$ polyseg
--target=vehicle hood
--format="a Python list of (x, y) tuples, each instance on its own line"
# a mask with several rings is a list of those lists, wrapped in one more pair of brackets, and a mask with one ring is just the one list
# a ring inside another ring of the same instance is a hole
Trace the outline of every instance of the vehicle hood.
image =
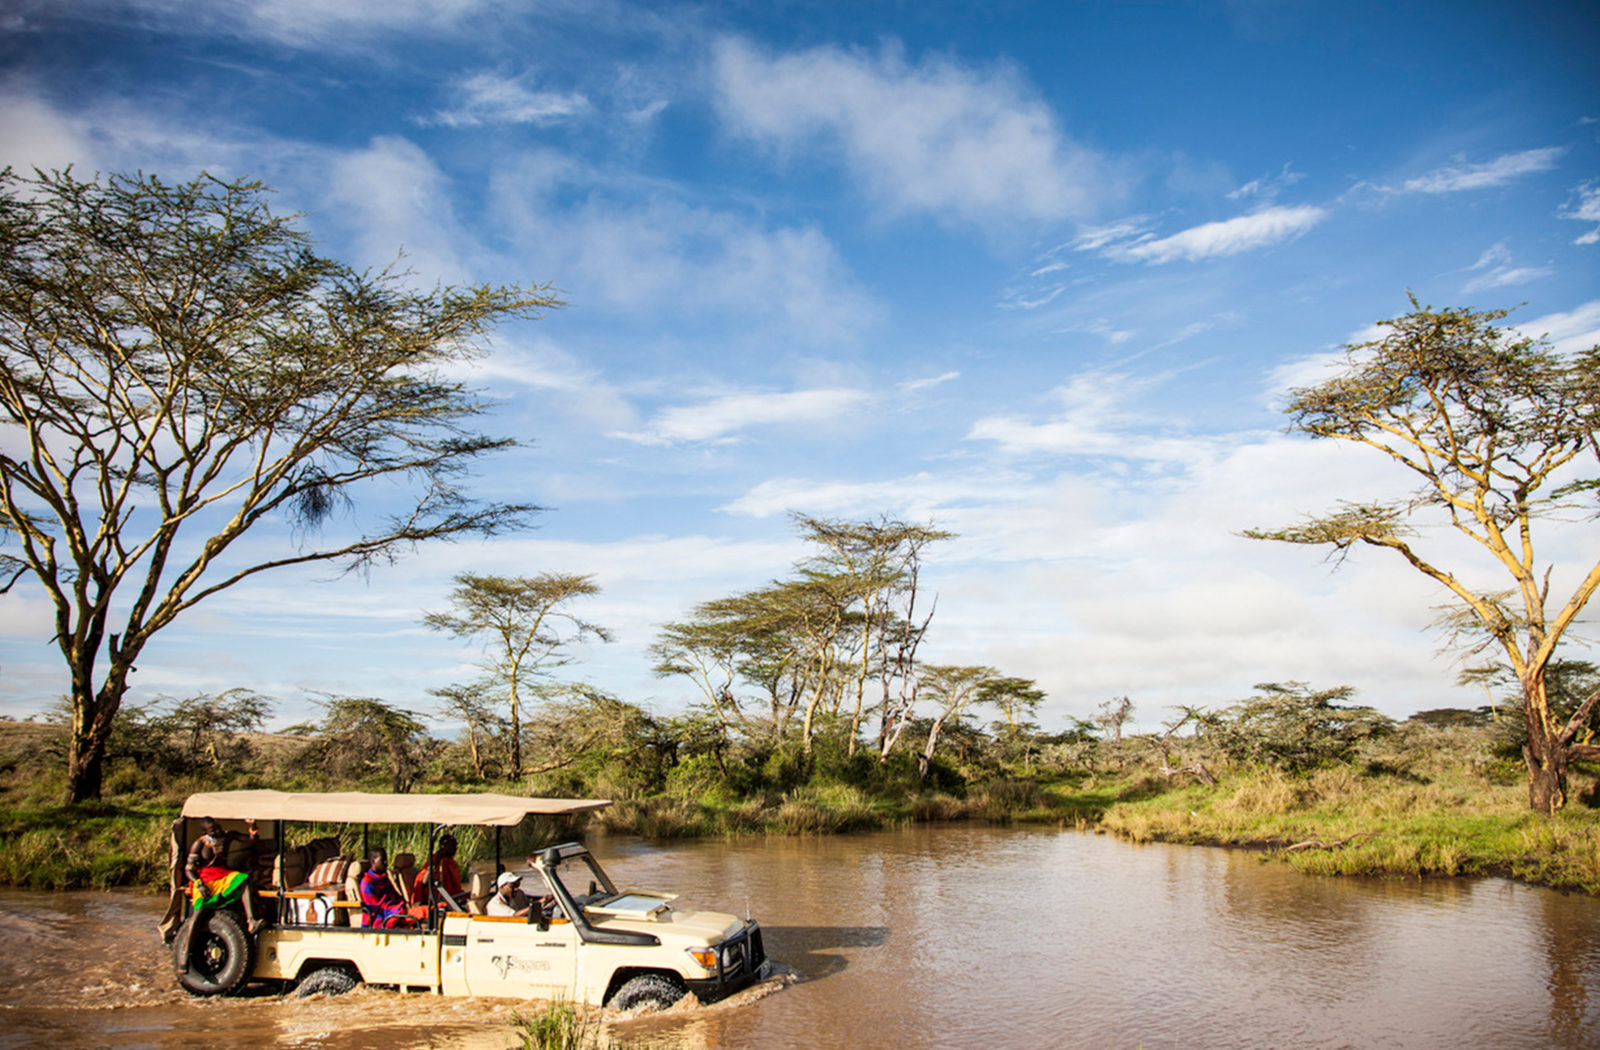
[(594, 917), (591, 921), (596, 929), (635, 931), (655, 935), (664, 942), (669, 940), (708, 945), (714, 945), (736, 934), (745, 927), (744, 920), (729, 914), (706, 911), (678, 910), (667, 910), (655, 918), (623, 917)]

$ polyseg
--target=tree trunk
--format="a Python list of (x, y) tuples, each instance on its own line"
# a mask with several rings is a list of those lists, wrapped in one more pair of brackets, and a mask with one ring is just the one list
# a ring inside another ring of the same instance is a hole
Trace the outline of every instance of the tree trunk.
[(1531, 808), (1548, 816), (1563, 808), (1566, 800), (1568, 755), (1567, 749), (1555, 741), (1547, 738), (1535, 745), (1540, 736), (1530, 734), (1530, 743), (1523, 748), (1529, 772), (1529, 803)]
[[(74, 668), (71, 701), (71, 720), (68, 744), (66, 800), (69, 804), (101, 800), (106, 751), (115, 717), (126, 689), (128, 675), (133, 669), (134, 649), (113, 652), (105, 679), (97, 694), (92, 690), (93, 666)], [(113, 648), (117, 638), (113, 635)]]
[(1544, 675), (1545, 668), (1541, 665), (1528, 671), (1523, 681), (1525, 722), (1529, 739), (1523, 749), (1529, 775), (1529, 804), (1532, 809), (1549, 816), (1564, 807), (1566, 800), (1568, 764), (1570, 760), (1569, 748), (1561, 741), (1559, 729), (1551, 724)]

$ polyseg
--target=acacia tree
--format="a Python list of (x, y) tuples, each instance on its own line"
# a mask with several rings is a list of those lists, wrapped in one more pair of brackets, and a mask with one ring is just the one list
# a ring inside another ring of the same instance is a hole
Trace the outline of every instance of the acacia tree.
[(524, 692), (551, 683), (554, 670), (570, 662), (569, 647), (589, 636), (609, 642), (607, 629), (584, 620), (564, 608), (570, 600), (599, 593), (600, 587), (587, 575), (544, 573), (529, 578), (463, 573), (455, 577), (451, 611), (426, 613), (422, 621), (426, 627), (462, 638), (477, 637), (485, 638), (487, 685), (503, 690), (508, 713), (511, 776), (523, 774), (522, 722)]
[[(804, 538), (818, 545), (822, 551), (803, 566), (843, 582), (860, 610), (861, 627), (858, 652), (852, 662), (853, 708), (847, 753), (854, 755), (864, 708), (866, 682), (876, 673), (882, 689), (879, 747), (880, 755), (886, 755), (893, 709), (908, 715), (915, 686), (908, 673), (914, 665), (915, 648), (926, 631), (931, 614), (918, 625), (915, 606), (923, 550), (931, 543), (953, 537), (955, 533), (881, 517), (875, 520), (855, 521), (826, 519), (795, 513), (791, 517)], [(899, 683), (898, 706), (890, 699), (894, 683)]]
[[(420, 541), (520, 528), (537, 507), (473, 501), (457, 485), (477, 457), (516, 443), (472, 431), (484, 403), (446, 372), (476, 352), (478, 339), (497, 321), (559, 304), (546, 288), (467, 287), (411, 293), (394, 272), (366, 273), (314, 254), (309, 237), (270, 209), (261, 183), (200, 177), (174, 186), (144, 175), (78, 180), (67, 171), (22, 178), (0, 171), (0, 421), (7, 425), (0, 457), (0, 536), (16, 544), (0, 561), (6, 589), (28, 578), (54, 606), (53, 638), (70, 672), (71, 724), (66, 793), (72, 802), (100, 797), (105, 746), (137, 659), (159, 632), (199, 602), (259, 572), (302, 563), (335, 562), (349, 569), (393, 559)], [(381, 492), (389, 514), (324, 539), (318, 527)], [(282, 532), (283, 546), (241, 550), (240, 537), (262, 529)]]
[[(1293, 431), (1365, 445), (1383, 453), (1419, 481), (1413, 498), (1395, 502), (1344, 503), (1335, 511), (1288, 528), (1247, 530), (1247, 537), (1330, 546), (1342, 556), (1358, 543), (1391, 550), (1451, 592), (1515, 674), (1523, 697), (1530, 807), (1549, 815), (1565, 803), (1568, 764), (1573, 760), (1600, 758), (1600, 746), (1574, 743), (1600, 693), (1589, 696), (1567, 720), (1556, 717), (1547, 694), (1546, 675), (1561, 639), (1600, 585), (1600, 561), (1579, 568), (1575, 585), (1565, 600), (1550, 597), (1553, 564), (1541, 564), (1535, 554), (1535, 524), (1558, 513), (1592, 512), (1600, 486), (1600, 346), (1574, 355), (1557, 354), (1547, 343), (1494, 326), (1509, 312), (1422, 308), (1413, 296), (1411, 313), (1379, 323), (1389, 331), (1377, 340), (1346, 346), (1341, 373), (1319, 385), (1294, 390), (1288, 407)], [(1446, 552), (1410, 525), (1413, 519), (1440, 519), (1480, 547), (1514, 586), (1508, 592), (1481, 592), (1436, 560)]]
[(921, 670), (922, 696), (932, 701), (938, 711), (930, 724), (929, 733), (923, 750), (918, 756), (919, 780), (926, 780), (940, 739), (948, 725), (973, 703), (993, 699), (1000, 692), (1006, 691), (1005, 682), (1021, 684), (1021, 679), (1002, 679), (994, 668), (986, 666), (929, 665)]

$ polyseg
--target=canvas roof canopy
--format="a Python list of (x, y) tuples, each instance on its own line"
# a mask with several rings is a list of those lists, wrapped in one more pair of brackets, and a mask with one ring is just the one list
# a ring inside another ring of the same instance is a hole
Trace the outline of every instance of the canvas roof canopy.
[(472, 794), (394, 794), (353, 792), (299, 793), (262, 789), (198, 793), (187, 798), (181, 816), (237, 820), (242, 819), (309, 821), (336, 823), (423, 823), (461, 825), (515, 826), (529, 815), (554, 816), (597, 810), (611, 805), (610, 800), (535, 798), (488, 793)]

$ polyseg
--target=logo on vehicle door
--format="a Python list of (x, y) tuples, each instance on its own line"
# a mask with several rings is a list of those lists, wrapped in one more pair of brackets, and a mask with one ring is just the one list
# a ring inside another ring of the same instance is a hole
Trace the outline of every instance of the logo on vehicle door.
[(548, 960), (536, 959), (521, 959), (508, 955), (497, 955), (490, 958), (491, 965), (495, 967), (502, 979), (506, 979), (511, 971), (522, 973), (527, 972), (547, 971), (551, 968)]

